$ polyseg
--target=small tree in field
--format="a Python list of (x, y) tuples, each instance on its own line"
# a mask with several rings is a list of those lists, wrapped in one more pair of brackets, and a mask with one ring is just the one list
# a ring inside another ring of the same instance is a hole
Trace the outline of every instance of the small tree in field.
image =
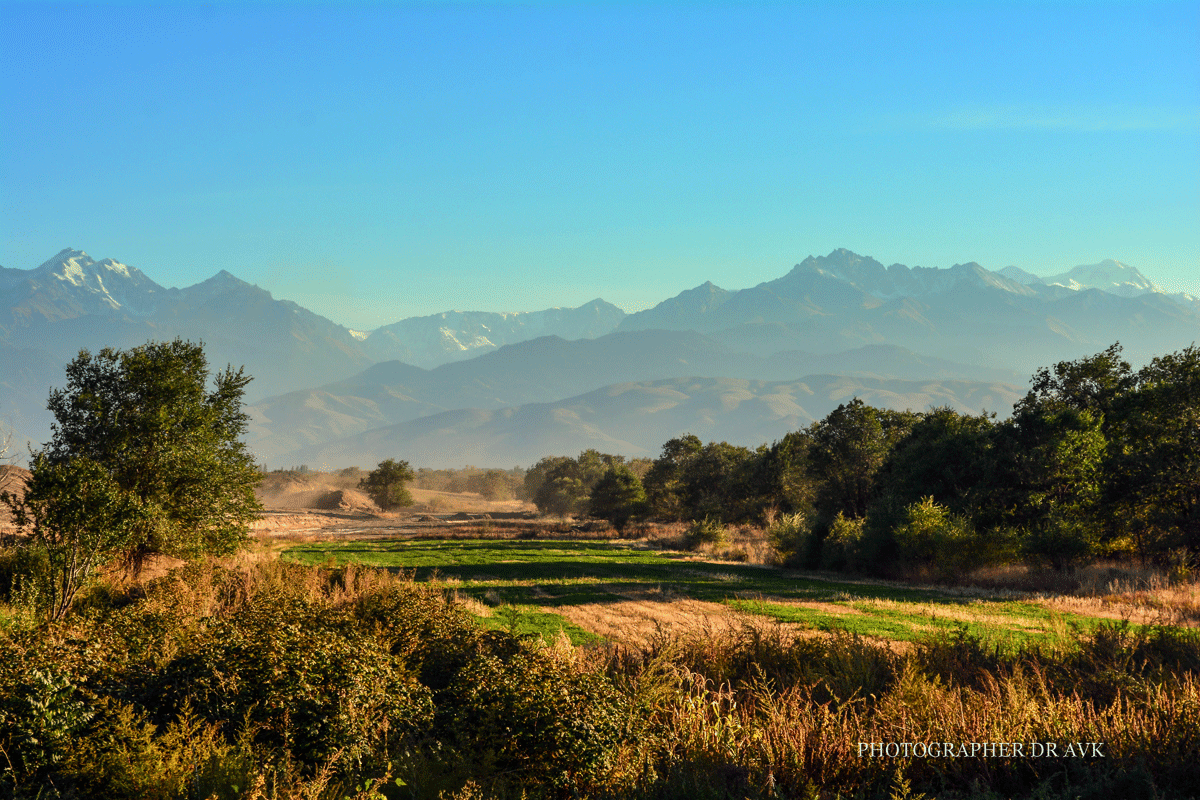
[(27, 547), (39, 548), (45, 556), (49, 572), (34, 577), (41, 583), (44, 610), (50, 619), (58, 620), (66, 614), (76, 596), (96, 567), (124, 552), (139, 529), (140, 508), (132, 496), (121, 490), (107, 470), (88, 458), (73, 458), (58, 464), (50, 463), (42, 452), (34, 456), (32, 474), (22, 500), (18, 501), (10, 495), (5, 498), (13, 508), (18, 527), (31, 531)]
[(415, 475), (408, 462), (389, 459), (382, 462), (361, 481), (358, 486), (367, 492), (380, 508), (385, 510), (413, 505), (413, 499), (404, 484), (414, 479)]

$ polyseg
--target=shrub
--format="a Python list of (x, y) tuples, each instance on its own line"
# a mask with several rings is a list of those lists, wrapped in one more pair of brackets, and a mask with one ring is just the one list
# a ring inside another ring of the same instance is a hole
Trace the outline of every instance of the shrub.
[(239, 787), (249, 788), (259, 770), (247, 736), (232, 744), (226, 741), (221, 725), (207, 722), (188, 707), (162, 728), (149, 721), (147, 714), (130, 705), (109, 703), (93, 731), (81, 739), (71, 753), (65, 770), (74, 780), (81, 794), (86, 796), (143, 800), (173, 800), (177, 798), (234, 798), (240, 796)]
[(50, 568), (49, 559), (44, 549), (29, 545), (0, 548), (0, 601), (16, 605), (37, 605), (40, 588), (49, 580)]
[(386, 753), (398, 740), (428, 724), (432, 711), (430, 695), (379, 642), (354, 627), (339, 614), (318, 611), (291, 599), (257, 598), (235, 617), (214, 622), (165, 668), (155, 689), (161, 694), (160, 703), (178, 713), (189, 703), (211, 721), (236, 726), (244, 721), (257, 727), (256, 740), (273, 747), (282, 747), (303, 763), (316, 764), (341, 751), (343, 761), (358, 763), (376, 753)]
[(810, 549), (810, 542), (812, 531), (809, 521), (803, 513), (782, 514), (767, 527), (767, 537), (780, 562), (789, 565), (799, 565), (807, 555)]
[(988, 548), (967, 519), (950, 513), (945, 507), (935, 502), (932, 497), (927, 497), (918, 503), (911, 504), (906, 510), (906, 519), (894, 532), (901, 560), (909, 565), (931, 567), (939, 577), (948, 578), (962, 575), (985, 564), (989, 559)]
[(692, 521), (685, 533), (685, 541), (688, 549), (695, 550), (704, 544), (717, 545), (725, 544), (728, 540), (728, 534), (724, 526), (716, 519), (707, 516), (700, 520)]
[(502, 776), (528, 786), (560, 791), (580, 791), (600, 778), (621, 739), (618, 693), (604, 676), (577, 671), (573, 665), (527, 645), (507, 659), (483, 653), (461, 669), (452, 684), (439, 696), (437, 730), (475, 765), (476, 777), (496, 779)]
[(1096, 525), (1058, 512), (1046, 513), (1045, 518), (1029, 523), (1022, 542), (1023, 552), (1030, 561), (1052, 567), (1061, 572), (1065, 572), (1073, 565), (1094, 554), (1098, 549)]
[(856, 570), (862, 565), (862, 548), (865, 518), (846, 518), (840, 511), (832, 523), (821, 548), (821, 556), (820, 565), (822, 569), (835, 570)]
[(79, 688), (66, 670), (48, 664), (28, 663), (24, 665), (11, 664), (0, 679), (0, 746), (8, 756), (8, 771), (18, 781), (46, 775), (49, 771), (64, 762), (74, 740), (94, 716), (94, 711), (80, 696)]

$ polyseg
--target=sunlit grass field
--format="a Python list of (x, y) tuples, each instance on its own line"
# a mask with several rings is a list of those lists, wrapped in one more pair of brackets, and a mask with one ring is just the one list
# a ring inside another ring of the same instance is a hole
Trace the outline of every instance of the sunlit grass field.
[(937, 633), (963, 630), (1003, 649), (1038, 643), (1055, 646), (1073, 630), (1091, 631), (1102, 619), (1048, 608), (1030, 600), (968, 595), (960, 592), (818, 577), (759, 566), (699, 561), (684, 553), (654, 550), (627, 543), (595, 541), (502, 540), (450, 541), (410, 540), (304, 544), (287, 549), (283, 558), (311, 565), (352, 563), (412, 572), (418, 580), (442, 581), (458, 593), (484, 625), (551, 638), (562, 632), (578, 645), (601, 639), (583, 609), (605, 609), (616, 614), (635, 597), (644, 609), (646, 602), (668, 606), (690, 600), (713, 605), (715, 612), (780, 623), (797, 630), (838, 630), (898, 642), (919, 641)]

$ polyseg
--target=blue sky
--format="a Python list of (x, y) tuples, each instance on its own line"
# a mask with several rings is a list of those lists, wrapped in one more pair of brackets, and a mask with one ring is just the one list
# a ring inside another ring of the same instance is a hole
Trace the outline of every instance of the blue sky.
[(904, 3), (822, 4), (487, 3), (0, 5), (0, 266), (32, 268), (66, 246), (133, 264), (164, 285), (187, 286), (224, 269), (349, 326), (364, 328), (448, 309), (522, 311), (604, 298), (633, 311), (708, 280), (735, 289), (778, 277), (806, 256), (844, 247), (889, 263), (943, 267), (974, 260), (993, 270), (1011, 264), (1045, 275), (1111, 257), (1126, 261), (1169, 289), (1200, 293), (1200, 3)]

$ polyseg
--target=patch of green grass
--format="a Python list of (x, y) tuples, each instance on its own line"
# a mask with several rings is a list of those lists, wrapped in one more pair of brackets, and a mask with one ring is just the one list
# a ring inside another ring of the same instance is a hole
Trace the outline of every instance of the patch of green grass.
[[(811, 579), (778, 570), (748, 565), (715, 564), (689, 560), (682, 554), (648, 550), (621, 543), (588, 541), (514, 540), (374, 541), (299, 545), (285, 550), (283, 558), (310, 565), (353, 563), (412, 571), (423, 581), (435, 577), (460, 581), (464, 586), (575, 586), (568, 592), (577, 598), (574, 602), (594, 602), (609, 594), (603, 588), (612, 585), (670, 585), (674, 591), (702, 600), (719, 601), (741, 593), (826, 601), (848, 596), (956, 602), (935, 591)], [(581, 587), (593, 583), (591, 592)]]
[(781, 604), (758, 600), (735, 599), (726, 601), (729, 606), (741, 612), (768, 617), (785, 623), (798, 624), (818, 630), (829, 631), (843, 630), (857, 635), (907, 641), (917, 638), (917, 633), (911, 625), (899, 620), (889, 620), (878, 617), (848, 613), (843, 615), (804, 606)]
[(475, 616), (476, 620), (484, 627), (495, 630), (503, 630), (518, 636), (540, 637), (545, 643), (550, 643), (557, 639), (560, 634), (565, 634), (573, 645), (584, 645), (604, 641), (601, 637), (574, 624), (561, 615), (544, 611), (535, 606), (506, 604), (495, 609), (491, 616)]
[(727, 600), (728, 605), (742, 612), (766, 616), (784, 623), (798, 624), (821, 630), (841, 629), (858, 635), (902, 641), (921, 641), (934, 632), (948, 632), (959, 629), (1007, 649), (1033, 643), (1058, 643), (1067, 639), (1070, 629), (1090, 630), (1103, 622), (1098, 619), (1052, 611), (1030, 603), (1012, 602), (973, 602), (966, 606), (953, 605), (954, 613), (948, 613), (951, 605), (943, 604), (947, 611), (941, 611), (937, 604), (927, 601), (919, 604), (906, 602), (883, 603), (858, 601), (833, 604), (846, 606), (848, 614), (842, 615), (806, 606), (755, 600)]

